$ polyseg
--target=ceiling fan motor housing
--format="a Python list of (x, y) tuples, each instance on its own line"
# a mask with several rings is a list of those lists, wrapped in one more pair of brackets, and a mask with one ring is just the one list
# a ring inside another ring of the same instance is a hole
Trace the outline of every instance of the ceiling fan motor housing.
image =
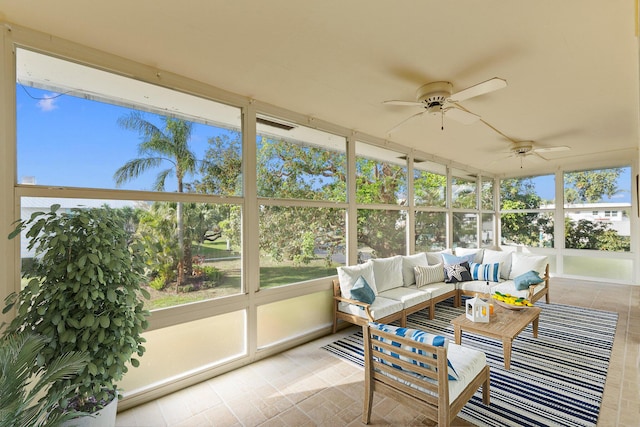
[(434, 82), (423, 85), (417, 90), (416, 97), (417, 101), (425, 104), (425, 107), (430, 114), (439, 114), (442, 112), (442, 108), (445, 102), (452, 94), (452, 83), (442, 81), (440, 82)]
[(532, 143), (527, 141), (522, 141), (524, 142), (516, 142), (512, 148), (511, 150), (515, 155), (519, 155), (521, 156), (525, 155), (531, 151), (532, 151), (533, 147)]

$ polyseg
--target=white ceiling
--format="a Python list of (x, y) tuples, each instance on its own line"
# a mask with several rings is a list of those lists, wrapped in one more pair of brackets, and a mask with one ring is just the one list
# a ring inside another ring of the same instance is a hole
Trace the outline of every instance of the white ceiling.
[[(113, 0), (102, 2), (78, 0), (34, 1), (0, 0), (0, 20), (14, 23), (200, 81), (242, 95), (500, 175), (531, 174), (555, 171), (558, 167), (573, 168), (626, 164), (638, 159), (639, 98), (638, 41), (636, 34), (636, 5), (634, 0), (542, 0), (533, 1), (493, 0), (396, 0), (335, 0), (309, 1), (281, 0), (192, 0), (185, 2), (162, 0)], [(388, 99), (414, 100), (417, 87), (432, 81), (450, 80), (455, 92), (496, 76), (506, 79), (509, 87), (460, 103), (511, 140), (533, 140), (537, 147), (568, 145), (572, 150), (544, 153), (549, 162), (530, 155), (523, 160), (506, 157), (511, 142), (481, 121), (468, 126), (446, 119), (442, 131), (440, 118), (425, 115), (410, 121), (389, 135), (387, 131), (420, 109), (381, 104)]]

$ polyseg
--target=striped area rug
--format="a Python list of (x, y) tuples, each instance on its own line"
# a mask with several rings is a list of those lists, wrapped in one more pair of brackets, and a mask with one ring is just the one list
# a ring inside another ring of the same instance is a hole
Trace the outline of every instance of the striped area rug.
[[(511, 370), (504, 370), (502, 346), (501, 341), (463, 332), (462, 344), (484, 351), (491, 369), (491, 403), (488, 407), (482, 404), (481, 393), (477, 392), (460, 413), (459, 417), (478, 426), (595, 426), (597, 422), (618, 318), (616, 313), (557, 304), (547, 304), (539, 302), (535, 305), (542, 308), (537, 339), (533, 338), (530, 324), (513, 342), (511, 364)], [(419, 312), (409, 316), (407, 326), (447, 336), (453, 341), (453, 328), (449, 321), (462, 313), (464, 309), (452, 307), (452, 300), (437, 304), (436, 319), (428, 320), (427, 313)], [(363, 367), (363, 353), (362, 334), (360, 331), (322, 348)]]

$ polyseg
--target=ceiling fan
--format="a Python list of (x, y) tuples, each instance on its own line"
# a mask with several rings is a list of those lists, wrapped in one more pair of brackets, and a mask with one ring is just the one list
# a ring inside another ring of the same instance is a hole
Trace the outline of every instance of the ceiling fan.
[(504, 158), (517, 157), (515, 158), (520, 158), (522, 169), (522, 162), (525, 157), (533, 155), (546, 161), (550, 160), (539, 153), (542, 153), (565, 151), (570, 150), (570, 147), (566, 146), (555, 146), (535, 147), (533, 141), (517, 141), (512, 143), (510, 149), (506, 152), (510, 154)]
[(411, 106), (418, 106), (423, 108), (423, 110), (411, 116), (389, 130), (388, 133), (391, 133), (410, 120), (424, 114), (436, 115), (440, 115), (442, 120), (446, 117), (457, 121), (464, 124), (471, 124), (480, 120), (480, 116), (472, 113), (457, 104), (458, 102), (495, 91), (503, 88), (507, 86), (506, 80), (495, 77), (488, 80), (465, 89), (453, 94), (453, 85), (449, 82), (443, 81), (428, 83), (420, 87), (416, 93), (416, 101), (389, 100), (382, 103), (388, 105)]

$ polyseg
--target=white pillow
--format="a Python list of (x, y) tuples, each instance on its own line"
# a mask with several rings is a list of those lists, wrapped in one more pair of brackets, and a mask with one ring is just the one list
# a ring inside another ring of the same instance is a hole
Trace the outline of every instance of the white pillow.
[(351, 266), (345, 266), (337, 267), (338, 275), (342, 297), (351, 299), (351, 290), (360, 276), (364, 278), (376, 295), (377, 293), (373, 269), (373, 265), (370, 260), (365, 263)]
[(379, 292), (403, 286), (403, 271), (402, 256), (398, 255), (393, 257), (383, 258), (378, 258), (372, 259), (373, 271), (375, 277), (376, 289), (376, 296)]
[(438, 252), (426, 252), (428, 263), (430, 265), (435, 265), (439, 263), (444, 263), (442, 255), (444, 253), (449, 254), (453, 254), (453, 251), (450, 249), (446, 249)]
[(459, 247), (455, 248), (455, 255), (458, 256), (462, 256), (474, 254), (474, 258), (473, 262), (480, 264), (482, 263), (484, 250), (483, 248), (477, 249), (479, 248), (468, 248)]
[(485, 249), (482, 264), (489, 264), (500, 263), (500, 277), (505, 280), (509, 279), (511, 269), (512, 259), (512, 252), (491, 250), (489, 249)]
[(538, 273), (541, 277), (544, 276), (545, 270), (547, 263), (547, 256), (538, 256), (530, 255), (514, 252), (512, 255), (512, 266), (509, 278), (512, 279), (533, 270)]
[(414, 273), (414, 267), (419, 266), (428, 266), (427, 255), (423, 252), (416, 254), (402, 257), (402, 270), (403, 282), (404, 286), (409, 286), (417, 282)]
[(437, 264), (432, 266), (416, 266), (415, 269), (416, 285), (419, 287), (434, 283), (445, 282), (445, 277), (443, 264)]

